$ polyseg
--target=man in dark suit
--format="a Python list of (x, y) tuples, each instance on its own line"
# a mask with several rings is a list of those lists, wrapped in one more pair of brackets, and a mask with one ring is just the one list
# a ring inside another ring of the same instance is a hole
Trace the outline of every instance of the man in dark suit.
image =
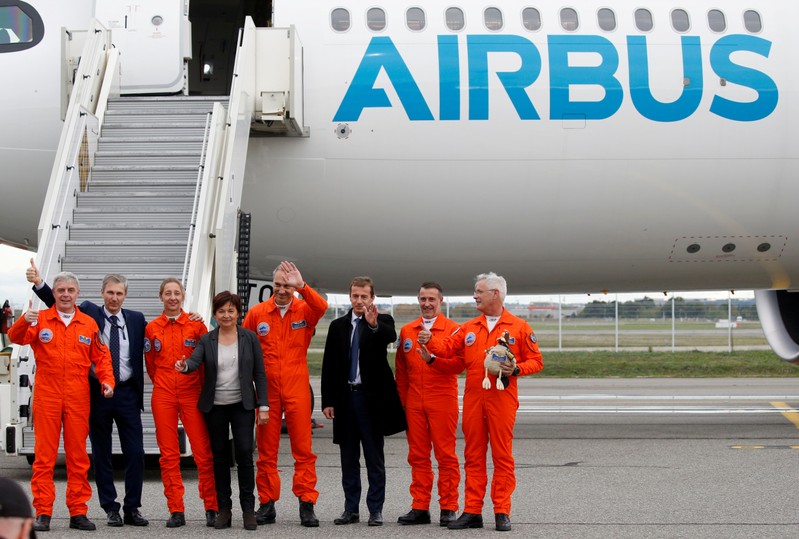
[(355, 277), (350, 284), (351, 311), (330, 324), (324, 352), (322, 368), (322, 406), (325, 417), (333, 420), (333, 441), (340, 446), (343, 491), (345, 495), (344, 513), (333, 522), (338, 525), (358, 522), (361, 493), (360, 468), (360, 446), (363, 447), (369, 485), (366, 500), (370, 514), (368, 526), (381, 526), (383, 522), (382, 512), (385, 496), (384, 436), (404, 431), (406, 427), (405, 416), (392, 372), (387, 359), (387, 346), (396, 340), (394, 321), (390, 315), (379, 314), (373, 302), (375, 295), (372, 280), (368, 277)]
[[(145, 526), (149, 523), (140, 512), (144, 473), (144, 458), (142, 421), (144, 378), (143, 351), (145, 320), (142, 313), (121, 308), (127, 293), (127, 278), (117, 274), (109, 274), (103, 279), (102, 290), (104, 306), (99, 306), (89, 301), (85, 301), (77, 307), (96, 321), (104, 342), (108, 345), (111, 352), (116, 385), (113, 398), (103, 399), (94, 370), (90, 372), (91, 404), (89, 422), (96, 483), (100, 502), (107, 515), (107, 525), (115, 527), (126, 525)], [(116, 423), (125, 464), (125, 496), (122, 506), (117, 500), (117, 494), (114, 484), (112, 460), (112, 434), (114, 421)], [(42, 279), (32, 258), (31, 267), (27, 269), (26, 276), (38, 297), (49, 307), (56, 302), (51, 289)], [(123, 511), (124, 519), (120, 514), (120, 507)]]

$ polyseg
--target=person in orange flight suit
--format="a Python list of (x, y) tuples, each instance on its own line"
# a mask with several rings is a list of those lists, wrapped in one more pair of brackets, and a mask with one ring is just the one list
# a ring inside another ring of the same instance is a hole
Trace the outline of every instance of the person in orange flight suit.
[(49, 531), (55, 495), (53, 476), (62, 428), (67, 472), (66, 502), (70, 515), (70, 528), (84, 530), (96, 530), (95, 524), (87, 518), (87, 503), (93, 493), (88, 478), (90, 462), (86, 449), (86, 442), (89, 432), (90, 390), (88, 376), (93, 363), (104, 397), (113, 397), (114, 377), (110, 352), (101, 341), (97, 324), (91, 317), (83, 313), (75, 306), (80, 291), (78, 278), (72, 273), (64, 272), (56, 276), (53, 282), (54, 306), (41, 312), (30, 309), (9, 329), (9, 337), (15, 344), (32, 346), (36, 361), (36, 373), (33, 394), (33, 418), (35, 437), (34, 449), (36, 457), (32, 467), (31, 489), (37, 516), (34, 525), (34, 531)]
[[(448, 529), (483, 528), (482, 509), (487, 483), (486, 457), (489, 441), (494, 469), (491, 491), (491, 497), (494, 507), (496, 530), (510, 531), (511, 496), (516, 486), (515, 465), (512, 450), (513, 432), (518, 406), (517, 377), (536, 373), (543, 368), (543, 362), (534, 333), (527, 322), (511, 314), (503, 305), (507, 290), (506, 280), (494, 273), (477, 275), (474, 296), (476, 307), (483, 314), (463, 324), (460, 331), (444, 340), (426, 330), (420, 332), (418, 339), (422, 356), (435, 369), (449, 368), (453, 363), (459, 363), (467, 371), (463, 405), (462, 427), (465, 441), (464, 464), (466, 478), (464, 511), (458, 519), (448, 524)], [(509, 332), (509, 348), (516, 358), (515, 368), (509, 361), (501, 364), (501, 376), (507, 380), (504, 391), (496, 389), (496, 376), (490, 375), (491, 389), (483, 390), (482, 383), (485, 373), (484, 362), (486, 350), (497, 344), (497, 340), (505, 331)], [(445, 357), (440, 359), (430, 355), (431, 352)]]
[[(258, 451), (257, 470), (257, 484), (260, 506), (256, 514), (258, 524), (274, 523), (276, 516), (274, 502), (279, 499), (281, 487), (277, 464), (277, 450), (280, 440), (280, 414), (284, 413), (295, 466), (292, 491), (299, 500), (299, 512), (301, 524), (306, 527), (316, 527), (320, 524), (313, 510), (319, 494), (316, 488), (317, 478), (315, 466), (317, 457), (312, 450), (311, 399), (307, 361), (307, 349), (314, 334), (316, 326), (328, 307), (326, 300), (305, 283), (295, 264), (285, 261), (273, 272), (274, 293), (272, 297), (252, 308), (245, 317), (243, 327), (257, 333), (262, 348), (267, 381), (270, 412), (277, 415), (277, 419), (258, 426), (256, 433)], [(294, 296), (295, 291), (302, 294), (303, 300)]]
[(408, 444), (408, 462), (411, 467), (412, 479), (410, 489), (412, 500), (411, 510), (397, 519), (400, 525), (426, 524), (431, 522), (429, 509), (434, 478), (430, 455), (432, 447), (438, 464), (439, 474), (437, 483), (440, 509), (440, 526), (447, 526), (449, 522), (455, 520), (458, 507), (458, 488), (460, 480), (459, 462), (455, 451), (458, 416), (458, 391), (457, 374), (463, 370), (461, 363), (455, 363), (448, 373), (431, 370), (416, 351), (417, 336), (421, 330), (427, 329), (440, 338), (445, 338), (457, 332), (461, 327), (441, 313), (443, 291), (439, 283), (427, 282), (421, 285), (418, 296), (422, 316), (401, 328), (395, 364), (397, 389), (405, 410), (408, 427), (406, 433)]
[(202, 369), (189, 374), (178, 373), (173, 366), (177, 361), (191, 356), (200, 337), (208, 332), (206, 326), (200, 321), (192, 321), (182, 307), (185, 292), (179, 280), (171, 276), (162, 282), (160, 288), (160, 298), (164, 305), (164, 312), (146, 326), (144, 347), (147, 372), (153, 383), (152, 408), (156, 431), (156, 439), (161, 453), (160, 460), (161, 475), (170, 516), (165, 527), (174, 528), (185, 525), (184, 504), (183, 500), (184, 490), (180, 469), (180, 452), (177, 427), (179, 417), (190, 442), (194, 459), (197, 466), (199, 493), (204, 502), (207, 526), (214, 526), (218, 508), (217, 503), (213, 469), (213, 459), (205, 420), (197, 405), (201, 392), (203, 377)]

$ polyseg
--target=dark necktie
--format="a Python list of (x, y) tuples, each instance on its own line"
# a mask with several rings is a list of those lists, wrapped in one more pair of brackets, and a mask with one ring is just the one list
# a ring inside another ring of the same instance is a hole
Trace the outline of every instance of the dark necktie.
[(357, 318), (355, 322), (355, 326), (353, 330), (350, 352), (350, 363), (349, 382), (355, 382), (358, 370), (359, 333), (359, 326), (360, 318)]
[(109, 348), (112, 358), (112, 362), (114, 377), (117, 382), (119, 381), (120, 373), (120, 347), (118, 317), (115, 315), (111, 315), (110, 320), (112, 325), (110, 331)]

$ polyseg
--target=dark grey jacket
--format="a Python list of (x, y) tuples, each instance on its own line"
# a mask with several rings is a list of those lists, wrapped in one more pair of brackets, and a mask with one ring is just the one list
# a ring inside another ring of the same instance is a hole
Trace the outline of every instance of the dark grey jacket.
[[(238, 353), (239, 375), (243, 407), (247, 410), (252, 410), (259, 406), (268, 406), (266, 377), (261, 346), (255, 333), (239, 326), (238, 330)], [(209, 412), (214, 404), (215, 391), (218, 368), (218, 343), (219, 327), (201, 337), (193, 353), (186, 361), (188, 372), (196, 371), (202, 363), (206, 366), (203, 386), (197, 406), (203, 412)]]

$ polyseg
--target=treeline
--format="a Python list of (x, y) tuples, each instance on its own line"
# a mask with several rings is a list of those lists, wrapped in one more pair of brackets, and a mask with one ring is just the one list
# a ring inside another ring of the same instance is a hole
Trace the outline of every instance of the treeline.
[[(706, 319), (710, 320), (727, 319), (728, 315), (728, 304), (726, 300), (686, 300), (678, 296), (674, 301), (674, 316), (678, 319)], [(645, 319), (672, 318), (672, 300), (656, 303), (653, 298), (645, 297), (633, 301), (619, 302), (619, 317), (630, 319)], [(578, 318), (615, 318), (616, 301), (594, 301), (586, 304), (584, 308), (574, 313), (571, 317)], [(741, 317), (745, 320), (758, 320), (754, 299), (732, 301), (732, 318)]]

